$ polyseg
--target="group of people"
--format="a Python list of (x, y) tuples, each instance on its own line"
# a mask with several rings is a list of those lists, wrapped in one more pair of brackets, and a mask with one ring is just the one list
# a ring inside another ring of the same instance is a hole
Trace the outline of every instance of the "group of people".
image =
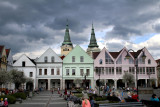
[(3, 98), (1, 98), (0, 103), (0, 107), (8, 107), (8, 102), (6, 97), (4, 101)]

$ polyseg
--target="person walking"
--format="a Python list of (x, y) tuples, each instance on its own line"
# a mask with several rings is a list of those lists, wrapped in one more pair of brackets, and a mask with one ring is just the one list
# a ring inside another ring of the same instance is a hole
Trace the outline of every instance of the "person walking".
[(91, 107), (91, 105), (88, 99), (88, 95), (86, 94), (84, 94), (83, 97), (82, 103), (82, 107)]
[(4, 105), (4, 107), (8, 107), (8, 103), (7, 98), (5, 98)]
[(92, 96), (89, 96), (89, 100), (90, 100), (91, 107), (94, 107), (94, 101)]

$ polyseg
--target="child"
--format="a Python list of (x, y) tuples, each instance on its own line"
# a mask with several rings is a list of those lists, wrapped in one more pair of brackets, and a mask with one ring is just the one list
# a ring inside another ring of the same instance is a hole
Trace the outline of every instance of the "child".
[(3, 98), (1, 98), (1, 106), (5, 105), (4, 104)]
[(6, 97), (5, 99), (4, 106), (7, 107), (8, 107), (8, 102)]

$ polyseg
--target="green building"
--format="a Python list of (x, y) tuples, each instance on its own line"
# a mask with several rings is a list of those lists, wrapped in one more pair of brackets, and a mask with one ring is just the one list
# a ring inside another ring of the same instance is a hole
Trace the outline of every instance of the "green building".
[(73, 87), (77, 87), (77, 84), (73, 81), (78, 80), (80, 82), (79, 87), (83, 87), (94, 88), (94, 73), (93, 64), (93, 60), (81, 47), (77, 45), (63, 60), (63, 89), (68, 88), (66, 89), (71, 89)]

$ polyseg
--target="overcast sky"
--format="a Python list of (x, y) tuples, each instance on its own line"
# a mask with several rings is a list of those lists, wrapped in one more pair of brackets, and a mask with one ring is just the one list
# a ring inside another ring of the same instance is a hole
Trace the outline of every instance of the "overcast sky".
[(44, 51), (50, 47), (58, 54), (60, 54), (60, 47), (63, 41), (67, 19), (69, 20), (69, 24), (71, 40), (74, 46), (78, 44), (85, 50), (87, 49), (89, 42), (91, 30), (92, 23), (93, 21), (96, 36), (98, 44), (100, 48), (106, 47), (110, 51), (118, 51), (125, 47), (129, 49), (133, 49), (136, 51), (141, 48), (146, 47), (155, 59), (160, 59), (160, 0), (0, 0), (0, 45), (4, 45), (8, 48), (11, 48), (13, 54), (15, 59), (20, 55), (24, 53), (32, 58), (39, 57)]

